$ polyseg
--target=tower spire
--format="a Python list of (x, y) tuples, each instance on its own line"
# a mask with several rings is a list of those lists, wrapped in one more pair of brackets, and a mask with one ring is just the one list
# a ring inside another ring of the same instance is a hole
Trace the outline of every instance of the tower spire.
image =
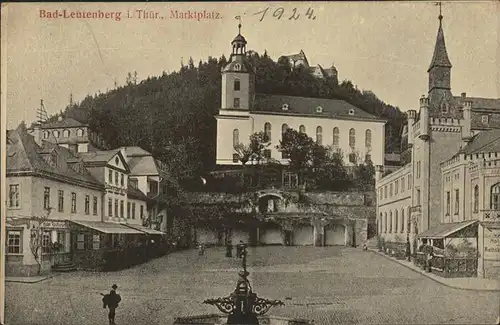
[(241, 20), (241, 16), (236, 16), (235, 18), (239, 21), (238, 28), (238, 35), (242, 34), (241, 33), (241, 26), (242, 28)]
[(440, 12), (438, 17), (439, 21), (438, 33), (437, 35), (434, 52), (428, 72), (434, 67), (442, 67), (451, 68), (452, 66), (447, 53), (442, 25), (442, 19), (443, 19), (441, 6), (441, 2), (436, 3), (439, 7)]

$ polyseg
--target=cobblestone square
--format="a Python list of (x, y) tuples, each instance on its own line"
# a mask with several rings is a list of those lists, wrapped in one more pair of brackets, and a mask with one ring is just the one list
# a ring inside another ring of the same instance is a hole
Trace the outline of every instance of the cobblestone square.
[[(487, 292), (453, 289), (445, 286), (374, 253), (353, 248), (337, 247), (292, 247), (271, 246), (265, 247), (249, 248), (248, 262), (251, 282), (254, 290), (260, 297), (285, 301), (285, 306), (271, 309), (270, 314), (274, 315), (314, 319), (317, 324), (493, 324), (496, 320), (500, 301), (498, 292)], [(223, 248), (210, 248), (204, 256), (199, 256), (195, 250), (177, 252), (136, 267), (118, 272), (102, 273), (77, 272), (65, 274), (34, 284), (6, 283), (6, 323), (13, 325), (49, 325), (68, 324), (81, 325), (107, 324), (107, 313), (102, 307), (100, 292), (107, 292), (112, 284), (116, 283), (123, 300), (117, 312), (117, 324), (172, 324), (175, 317), (218, 312), (216, 308), (201, 303), (206, 298), (227, 296), (233, 290), (236, 282), (236, 273), (240, 266), (240, 260), (226, 257)]]

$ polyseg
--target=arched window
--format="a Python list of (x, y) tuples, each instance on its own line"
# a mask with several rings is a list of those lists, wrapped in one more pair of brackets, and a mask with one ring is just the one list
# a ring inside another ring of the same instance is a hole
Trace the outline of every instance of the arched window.
[(336, 128), (333, 128), (333, 147), (337, 149), (339, 148), (339, 131), (338, 127), (334, 127)]
[(387, 233), (387, 227), (388, 229), (387, 224), (387, 212), (385, 212), (384, 215), (384, 232)]
[(286, 123), (282, 125), (282, 138), (288, 129), (289, 127)]
[(300, 133), (306, 133), (306, 130), (304, 125), (300, 125), (299, 130)]
[(392, 231), (393, 227), (392, 229), (393, 219), (392, 221), (393, 215), (391, 210), (389, 213), (389, 233), (392, 233)]
[(63, 133), (63, 137), (69, 137), (70, 135), (70, 131), (68, 130), (64, 130)]
[(492, 186), (491, 191), (491, 200), (490, 205), (492, 210), (500, 210), (500, 183), (495, 184), (497, 185)]
[(45, 140), (46, 139), (49, 137), (49, 132), (45, 131), (43, 134)]
[(54, 137), (57, 138), (59, 137), (60, 133), (58, 130), (54, 130), (53, 133)]
[(320, 126), (319, 125), (316, 129), (316, 142), (318, 145), (322, 145), (322, 127)]
[(355, 129), (353, 128), (352, 127), (349, 131), (349, 145), (353, 150), (355, 147)]
[(395, 212), (394, 227), (394, 233), (397, 233), (398, 232), (399, 218), (398, 211), (396, 208)]
[(237, 148), (236, 147), (239, 143), (239, 131), (238, 129), (234, 129), (233, 132), (233, 148)]
[(474, 188), (474, 192), (473, 207), (473, 212), (476, 213), (478, 212), (479, 204), (479, 187), (477, 184)]
[(264, 131), (266, 139), (266, 141), (271, 141), (271, 124), (268, 122), (266, 122), (264, 126)]
[(401, 228), (400, 232), (403, 233), (404, 231), (405, 226), (406, 224), (405, 217), (404, 208), (402, 208), (401, 211)]
[(235, 79), (234, 82), (234, 91), (239, 91), (240, 89), (240, 81), (239, 79)]
[(411, 211), (409, 206), (407, 209), (407, 220), (408, 218), (407, 227), (407, 233), (410, 233), (411, 229)]
[(84, 131), (82, 129), (78, 129), (77, 132), (77, 136), (83, 136)]
[(370, 136), (372, 136), (371, 131), (370, 129), (367, 129), (365, 133), (365, 147), (367, 148), (371, 148), (372, 137)]

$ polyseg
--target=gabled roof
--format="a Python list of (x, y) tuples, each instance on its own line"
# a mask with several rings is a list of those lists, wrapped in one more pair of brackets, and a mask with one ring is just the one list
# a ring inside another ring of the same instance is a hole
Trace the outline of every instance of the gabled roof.
[(65, 118), (59, 121), (51, 122), (43, 124), (39, 127), (42, 129), (61, 128), (86, 127), (88, 126), (72, 118)]
[(308, 65), (308, 61), (304, 52), (301, 50), (300, 52), (296, 54), (287, 55), (283, 56), (295, 62), (299, 60), (301, 60), (305, 61)]
[(461, 153), (468, 154), (484, 153), (495, 152), (500, 152), (500, 130), (491, 130), (489, 131), (483, 131), (474, 136), (470, 142), (461, 150)]
[(78, 157), (82, 159), (83, 162), (87, 165), (106, 165), (114, 156), (118, 154), (123, 162), (127, 172), (130, 172), (130, 169), (126, 160), (119, 149), (112, 150), (101, 151), (85, 152), (81, 152), (77, 153)]
[(444, 34), (442, 27), (442, 16), (440, 16), (440, 19), (438, 31), (435, 47), (433, 57), (430, 64), (428, 71), (429, 72), (433, 67), (438, 66), (443, 67), (447, 67), (451, 68), (452, 66), (448, 56), (445, 43)]
[(138, 189), (131, 186), (130, 181), (127, 188), (127, 195), (128, 197), (144, 201), (147, 201), (148, 199), (148, 198), (143, 192)]
[(121, 147), (125, 150), (127, 157), (146, 156), (152, 156), (150, 155), (152, 154), (145, 150), (140, 147), (136, 146), (129, 146), (125, 147)]
[(145, 156), (143, 157), (132, 157), (128, 162), (129, 167), (131, 171), (130, 176), (139, 175), (143, 176), (148, 175), (158, 175), (159, 173), (154, 158), (151, 156)]
[[(293, 96), (278, 95), (256, 94), (254, 106), (252, 113), (278, 113), (288, 115), (303, 115), (319, 117), (336, 118), (362, 119), (373, 120), (377, 120), (381, 121), (381, 119), (358, 108), (342, 100), (318, 98), (299, 97)], [(288, 110), (284, 112), (282, 108), (284, 104), (288, 104)], [(322, 109), (322, 113), (319, 113), (315, 110), (320, 106)], [(353, 109), (354, 114), (348, 114)]]
[(44, 154), (49, 154), (53, 151), (57, 151), (58, 159), (68, 160), (73, 155), (64, 148), (48, 143), (44, 143), (45, 149), (41, 147), (35, 142), (34, 137), (28, 134), (23, 130), (18, 129), (7, 131), (7, 138), (9, 139), (6, 152), (7, 154), (6, 169), (7, 175), (22, 172), (31, 172), (58, 177), (63, 180), (71, 180), (78, 181), (101, 187), (102, 184), (88, 173), (78, 173), (66, 164), (59, 164), (56, 166), (50, 164), (41, 156)]

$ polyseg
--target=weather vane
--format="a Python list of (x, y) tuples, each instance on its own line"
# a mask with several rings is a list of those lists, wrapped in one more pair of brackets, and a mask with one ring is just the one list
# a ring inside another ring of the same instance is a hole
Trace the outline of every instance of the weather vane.
[(241, 16), (236, 16), (235, 19), (237, 19), (239, 22), (238, 27), (239, 31), (239, 35), (241, 32), (241, 26), (242, 28), (241, 21)]
[(435, 5), (438, 6), (439, 6), (439, 19), (441, 20), (443, 18), (442, 13), (442, 3), (440, 2), (436, 2)]

